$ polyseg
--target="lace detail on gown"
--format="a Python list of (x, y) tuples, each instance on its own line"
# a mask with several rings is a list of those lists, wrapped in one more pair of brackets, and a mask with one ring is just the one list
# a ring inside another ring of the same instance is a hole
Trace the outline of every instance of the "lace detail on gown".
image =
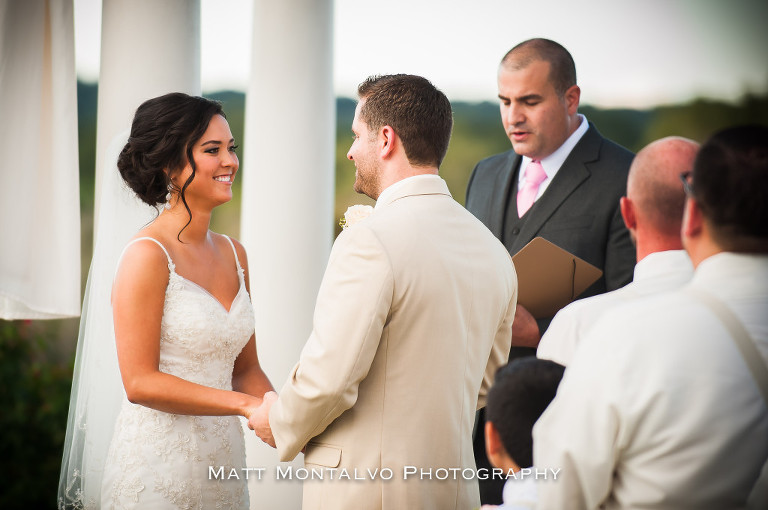
[[(129, 508), (212, 509), (248, 508), (248, 493), (242, 469), (245, 465), (245, 449), (243, 433), (239, 418), (234, 416), (190, 416), (165, 413), (124, 400), (111, 444), (102, 486), (102, 508), (125, 509)], [(162, 247), (168, 257), (169, 281), (166, 291), (160, 338), (160, 370), (192, 382), (230, 391), (234, 362), (254, 331), (254, 313), (244, 282), (244, 273), (235, 254), (240, 287), (229, 311), (205, 289), (177, 274), (173, 263), (164, 247), (153, 238), (140, 238), (152, 240)], [(211, 465), (215, 470), (223, 466), (226, 473), (236, 470), (242, 479), (208, 480)]]

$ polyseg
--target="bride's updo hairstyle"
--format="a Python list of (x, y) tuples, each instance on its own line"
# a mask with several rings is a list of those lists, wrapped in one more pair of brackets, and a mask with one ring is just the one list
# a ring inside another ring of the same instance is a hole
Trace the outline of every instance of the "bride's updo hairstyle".
[(213, 116), (218, 114), (226, 118), (219, 103), (202, 97), (192, 96), (182, 93), (171, 93), (145, 101), (139, 106), (134, 116), (129, 139), (118, 158), (117, 165), (123, 179), (142, 201), (153, 207), (165, 203), (171, 182), (170, 177), (183, 170), (188, 161), (193, 171), (179, 191), (180, 198), (189, 215), (189, 220), (184, 228), (191, 222), (192, 214), (185, 198), (185, 190), (195, 177), (196, 167), (193, 156), (193, 147), (206, 131)]

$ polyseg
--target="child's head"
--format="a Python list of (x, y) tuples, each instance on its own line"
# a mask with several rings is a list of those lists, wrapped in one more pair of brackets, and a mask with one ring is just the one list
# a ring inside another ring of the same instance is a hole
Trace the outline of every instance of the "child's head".
[(553, 361), (527, 357), (516, 359), (498, 370), (487, 400), (485, 433), (488, 458), (494, 466), (507, 470), (511, 469), (516, 471), (520, 468), (531, 467), (533, 446), (532, 433), (533, 426), (554, 397), (565, 368)]

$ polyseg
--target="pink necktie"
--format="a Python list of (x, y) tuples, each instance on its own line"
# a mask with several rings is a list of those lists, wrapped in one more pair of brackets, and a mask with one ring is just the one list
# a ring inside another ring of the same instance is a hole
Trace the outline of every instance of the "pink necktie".
[(518, 215), (521, 217), (527, 212), (534, 202), (539, 189), (540, 184), (547, 178), (547, 176), (539, 160), (532, 160), (527, 166), (525, 172), (525, 182), (522, 188), (518, 191), (517, 202)]

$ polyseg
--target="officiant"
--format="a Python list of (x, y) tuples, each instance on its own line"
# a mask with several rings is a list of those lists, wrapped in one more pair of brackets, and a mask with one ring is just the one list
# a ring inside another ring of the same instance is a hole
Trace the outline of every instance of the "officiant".
[[(498, 94), (503, 127), (514, 149), (482, 160), (474, 168), (467, 187), (466, 207), (498, 237), (513, 256), (538, 235), (602, 270), (604, 274), (579, 297), (587, 297), (619, 288), (631, 281), (635, 262), (634, 247), (620, 214), (619, 199), (625, 194), (628, 171), (633, 155), (630, 151), (603, 137), (584, 115), (578, 113), (580, 94), (573, 57), (562, 45), (548, 39), (531, 39), (518, 44), (503, 57), (498, 70)], [(535, 354), (535, 349), (552, 317), (534, 317), (522, 306), (518, 305), (514, 321), (511, 358)], [(476, 434), (475, 452), (479, 468), (487, 462), (481, 434)], [(501, 503), (501, 483), (497, 483), (491, 499), (484, 495), (484, 484), (480, 484), (483, 503)]]

